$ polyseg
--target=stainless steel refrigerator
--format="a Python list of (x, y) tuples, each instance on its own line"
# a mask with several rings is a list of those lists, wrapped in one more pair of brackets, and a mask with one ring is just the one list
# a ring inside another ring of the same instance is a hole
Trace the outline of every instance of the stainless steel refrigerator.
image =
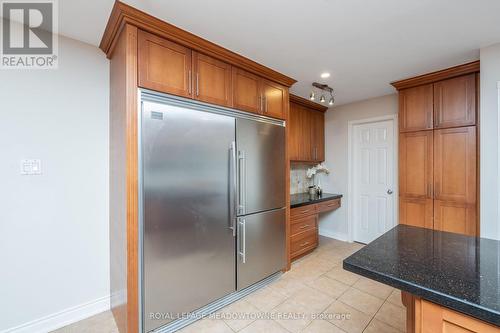
[(180, 314), (194, 311), (225, 296), (235, 293), (281, 270), (285, 265), (285, 135), (283, 122), (227, 109), (151, 93), (142, 92), (140, 126), (141, 190), (142, 224), (142, 319), (144, 331), (148, 332), (179, 318)]

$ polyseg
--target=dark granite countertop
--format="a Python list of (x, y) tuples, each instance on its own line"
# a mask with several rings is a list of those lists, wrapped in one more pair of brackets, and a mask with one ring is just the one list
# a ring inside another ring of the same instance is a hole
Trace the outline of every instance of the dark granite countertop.
[(398, 225), (343, 261), (344, 269), (405, 291), (430, 301), (490, 323), (500, 326), (500, 241), (461, 235), (402, 225)]
[(298, 194), (291, 194), (290, 197), (290, 204), (291, 208), (294, 208), (306, 205), (313, 204), (320, 202), (335, 199), (340, 198), (343, 196), (340, 194), (336, 194), (324, 193), (320, 196), (316, 196), (312, 197), (307, 193), (300, 193)]

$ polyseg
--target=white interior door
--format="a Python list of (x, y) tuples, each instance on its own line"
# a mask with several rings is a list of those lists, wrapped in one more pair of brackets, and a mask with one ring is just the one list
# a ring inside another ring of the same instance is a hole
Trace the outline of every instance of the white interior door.
[(363, 243), (369, 243), (390, 229), (395, 225), (394, 207), (395, 201), (394, 187), (395, 181), (394, 158), (394, 120), (389, 120), (354, 125), (352, 151), (354, 177), (352, 178), (353, 184), (353, 198), (354, 240)]

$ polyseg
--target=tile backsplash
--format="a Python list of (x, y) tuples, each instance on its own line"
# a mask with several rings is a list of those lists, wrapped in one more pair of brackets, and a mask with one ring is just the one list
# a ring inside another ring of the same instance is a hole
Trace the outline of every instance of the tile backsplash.
[(306, 176), (306, 170), (311, 167), (307, 165), (291, 165), (290, 172), (290, 194), (303, 193), (308, 192), (308, 188), (312, 183), (312, 179), (308, 179)]

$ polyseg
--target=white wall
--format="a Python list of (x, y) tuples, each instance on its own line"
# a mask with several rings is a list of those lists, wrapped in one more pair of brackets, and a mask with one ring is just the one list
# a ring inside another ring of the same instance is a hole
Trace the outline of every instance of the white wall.
[(498, 82), (500, 82), (500, 43), (480, 50), (481, 72), (481, 80), (480, 84), (481, 88), (480, 127), (480, 225), (481, 237), (496, 239), (500, 239), (500, 177), (499, 173), (500, 167), (499, 154), (500, 146), (499, 99)]
[[(109, 304), (108, 178), (108, 127), (109, 63), (102, 52), (95, 47), (70, 39), (61, 37), (59, 43), (59, 70), (0, 70), (0, 150), (1, 154), (0, 173), (0, 260), (2, 267), (0, 275), (0, 331), (32, 322), (26, 326), (18, 327), (19, 331), (28, 332), (51, 329), (65, 321), (106, 309)], [(26, 158), (42, 159), (43, 174), (38, 176), (20, 176), (20, 160)]]
[[(326, 158), (325, 162), (331, 173), (328, 175), (320, 175), (322, 184), (325, 192), (343, 194), (342, 205), (338, 210), (322, 215), (320, 221), (320, 234), (343, 240), (348, 240), (348, 226), (347, 222), (349, 197), (347, 197), (348, 183), (348, 122), (352, 120), (357, 120), (387, 115), (397, 114), (398, 110), (398, 98), (397, 94), (393, 94), (363, 101), (344, 105), (330, 109), (326, 112), (325, 123), (325, 142)], [(397, 160), (397, 150), (395, 157)]]

